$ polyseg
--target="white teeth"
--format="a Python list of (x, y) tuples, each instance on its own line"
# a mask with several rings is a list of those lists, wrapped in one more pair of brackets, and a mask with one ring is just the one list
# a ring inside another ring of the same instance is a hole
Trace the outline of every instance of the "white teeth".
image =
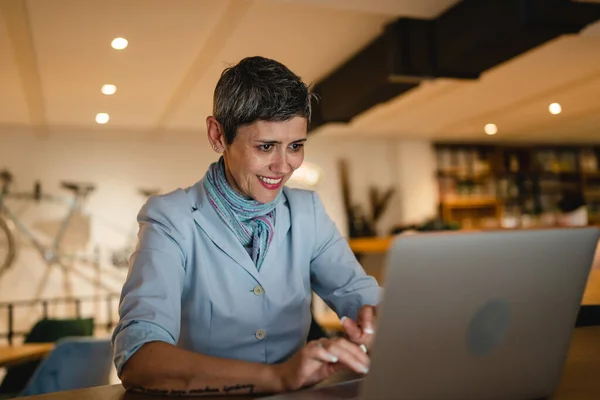
[(277, 179), (273, 179), (260, 176), (259, 175), (259, 179), (269, 184), (277, 184), (281, 182), (282, 178)]

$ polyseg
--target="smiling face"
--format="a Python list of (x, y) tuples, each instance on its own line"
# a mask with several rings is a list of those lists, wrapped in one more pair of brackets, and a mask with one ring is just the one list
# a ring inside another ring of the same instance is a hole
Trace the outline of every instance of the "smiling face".
[(289, 120), (280, 122), (257, 121), (251, 124), (240, 127), (234, 140), (230, 145), (224, 146), (225, 141), (223, 135), (214, 132), (221, 129), (216, 120), (210, 121), (210, 116), (208, 121), (209, 139), (214, 148), (221, 149), (225, 148), (223, 155), (225, 160), (227, 180), (234, 190), (245, 196), (253, 199), (262, 203), (268, 203), (274, 200), (283, 186), (288, 180), (296, 169), (300, 167), (304, 158), (304, 143), (307, 137), (307, 119), (300, 117), (295, 117)]

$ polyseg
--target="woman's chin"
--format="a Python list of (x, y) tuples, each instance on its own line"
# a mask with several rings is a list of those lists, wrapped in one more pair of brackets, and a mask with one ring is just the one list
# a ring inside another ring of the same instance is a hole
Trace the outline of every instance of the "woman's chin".
[(264, 204), (269, 203), (275, 200), (280, 190), (280, 189), (276, 190), (269, 190), (267, 193), (265, 190), (261, 190), (253, 196), (254, 200)]

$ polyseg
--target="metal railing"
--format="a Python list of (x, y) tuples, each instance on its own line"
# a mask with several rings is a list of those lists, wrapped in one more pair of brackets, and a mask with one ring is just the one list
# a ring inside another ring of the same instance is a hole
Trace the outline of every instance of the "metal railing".
[(89, 302), (95, 302), (98, 304), (105, 302), (107, 314), (105, 321), (101, 322), (94, 321), (94, 328), (104, 328), (107, 332), (111, 332), (116, 322), (112, 319), (114, 299), (119, 300), (120, 293), (112, 293), (99, 296), (68, 297), (60, 298), (46, 299), (28, 300), (5, 302), (0, 302), (0, 311), (7, 309), (7, 331), (0, 333), (0, 339), (7, 339), (9, 345), (13, 345), (13, 339), (18, 336), (25, 336), (29, 331), (23, 331), (15, 330), (15, 314), (20, 308), (41, 306), (43, 319), (49, 318), (49, 305), (73, 305), (75, 317), (82, 318), (82, 303)]

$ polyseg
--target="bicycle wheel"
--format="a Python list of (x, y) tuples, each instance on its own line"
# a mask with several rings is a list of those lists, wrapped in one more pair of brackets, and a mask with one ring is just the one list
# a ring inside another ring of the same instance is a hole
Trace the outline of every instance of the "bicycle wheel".
[(15, 259), (16, 255), (16, 244), (15, 237), (12, 230), (4, 218), (0, 217), (0, 277), (11, 266)]

